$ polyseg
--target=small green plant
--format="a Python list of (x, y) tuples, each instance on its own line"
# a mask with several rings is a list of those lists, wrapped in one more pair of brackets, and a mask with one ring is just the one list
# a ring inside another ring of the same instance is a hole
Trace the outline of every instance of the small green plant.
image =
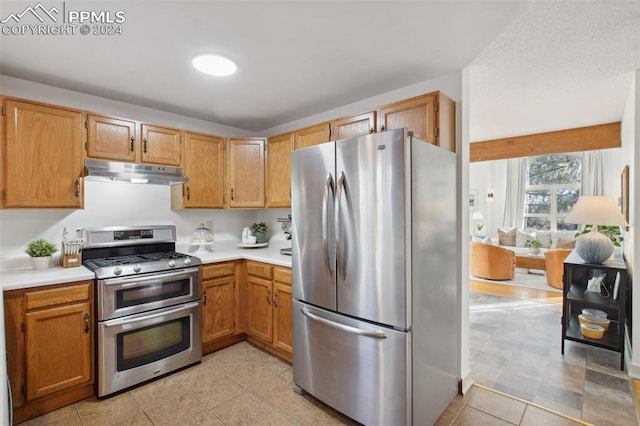
[[(603, 234), (609, 237), (613, 243), (615, 247), (620, 247), (622, 242), (624, 239), (621, 235), (620, 226), (612, 226), (598, 225), (598, 231)], [(581, 232), (574, 233), (577, 239), (580, 235), (590, 232), (592, 229), (593, 225), (587, 224)]]
[(268, 227), (265, 222), (261, 222), (257, 223), (253, 223), (250, 227), (250, 229), (253, 235), (260, 234), (266, 234), (268, 230)]
[(50, 256), (58, 250), (57, 246), (45, 239), (40, 239), (32, 241), (27, 245), (27, 249), (25, 251), (29, 256), (34, 257), (41, 257)]
[(480, 225), (476, 225), (476, 228), (477, 232), (481, 232), (483, 230), (484, 226), (483, 224), (478, 224)]
[(525, 247), (532, 248), (539, 248), (542, 246), (541, 242), (535, 239), (533, 240), (527, 240), (524, 245)]

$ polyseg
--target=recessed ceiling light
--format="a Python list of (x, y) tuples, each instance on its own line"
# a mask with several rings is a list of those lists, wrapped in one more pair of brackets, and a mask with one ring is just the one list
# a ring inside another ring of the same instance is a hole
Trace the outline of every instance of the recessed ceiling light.
[(215, 76), (227, 76), (233, 74), (237, 68), (234, 62), (227, 58), (218, 55), (210, 54), (202, 54), (204, 55), (199, 55), (193, 58), (192, 63), (195, 68), (204, 73)]

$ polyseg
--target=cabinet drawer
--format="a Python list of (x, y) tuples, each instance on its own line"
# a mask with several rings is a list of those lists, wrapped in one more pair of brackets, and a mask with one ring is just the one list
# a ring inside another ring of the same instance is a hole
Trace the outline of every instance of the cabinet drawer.
[(36, 291), (30, 291), (25, 293), (26, 307), (27, 310), (68, 303), (89, 300), (91, 296), (91, 286), (93, 286), (93, 280), (72, 285), (66, 285), (62, 287)]
[(210, 265), (204, 265), (202, 271), (202, 275), (203, 279), (207, 279), (217, 277), (221, 277), (225, 276), (234, 275), (234, 263), (229, 262), (227, 263), (216, 264)]
[(274, 267), (273, 269), (274, 277), (274, 281), (285, 284), (287, 284), (291, 285), (292, 281), (292, 275), (291, 270), (290, 268), (278, 267)]
[(247, 264), (247, 274), (260, 277), (267, 279), (272, 279), (272, 266), (270, 265), (256, 262), (248, 261)]

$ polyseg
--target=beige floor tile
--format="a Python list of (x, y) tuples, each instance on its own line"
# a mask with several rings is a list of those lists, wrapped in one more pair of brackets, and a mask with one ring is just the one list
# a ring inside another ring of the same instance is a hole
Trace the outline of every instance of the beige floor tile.
[(277, 375), (251, 387), (251, 391), (259, 397), (272, 405), (277, 406), (289, 400), (294, 396), (293, 383), (281, 375)]
[(478, 388), (476, 386), (472, 386), (469, 390), (464, 396), (458, 395), (454, 399), (445, 410), (440, 417), (436, 422), (436, 426), (447, 426), (451, 424), (460, 413), (466, 405)]
[(329, 415), (326, 409), (323, 409), (306, 398), (295, 393), (294, 396), (289, 400), (283, 403), (279, 404), (276, 408), (282, 413), (294, 422), (300, 425), (312, 425), (324, 420)]
[(250, 425), (255, 426), (295, 426), (295, 424), (279, 412), (275, 411), (272, 411), (260, 417), (250, 423)]
[(100, 400), (93, 398), (87, 399), (76, 403), (77, 410), (84, 424), (108, 424), (108, 422), (119, 422), (134, 418), (143, 413), (142, 409), (129, 391), (115, 396)]
[(288, 367), (285, 363), (279, 362), (269, 362), (255, 361), (242, 361), (232, 365), (223, 369), (227, 375), (245, 387), (250, 388), (255, 386), (285, 371)]
[(213, 408), (212, 412), (226, 424), (247, 424), (272, 411), (272, 407), (259, 399), (246, 390), (245, 392), (232, 398), (224, 403)]
[(180, 380), (174, 374), (155, 381), (147, 383), (139, 387), (132, 389), (130, 392), (143, 410), (148, 409), (157, 405), (168, 404), (186, 394), (188, 394), (188, 390), (183, 386)]
[(466, 406), (451, 425), (460, 426), (512, 426), (512, 424), (484, 412), (468, 406)]
[(523, 416), (520, 426), (574, 426), (580, 424), (571, 420), (530, 405), (528, 405)]
[[(80, 424), (79, 414), (75, 406), (72, 404), (51, 412), (24, 422), (20, 425), (30, 426), (53, 425), (62, 425), (66, 424), (65, 421), (67, 421), (71, 424)], [(76, 422), (74, 418), (77, 418), (77, 423)]]
[(175, 374), (175, 378), (178, 380), (189, 390), (196, 389), (201, 382), (214, 381), (224, 377), (225, 374), (212, 363), (202, 363), (183, 370)]
[(122, 419), (117, 420), (113, 420), (109, 419), (106, 423), (98, 424), (100, 423), (82, 423), (85, 425), (100, 426), (98, 425), (113, 426), (153, 426), (153, 424), (146, 414), (142, 410), (133, 416)]
[(227, 376), (226, 376), (214, 381), (204, 381), (196, 388), (192, 389), (191, 391), (195, 397), (203, 403), (207, 408), (211, 409), (247, 391), (236, 382)]
[(476, 409), (514, 424), (518, 424), (522, 418), (526, 405), (522, 402), (509, 398), (503, 396), (485, 389), (479, 388), (470, 399), (467, 405)]
[(190, 425), (196, 426), (201, 425), (219, 425), (223, 424), (220, 420), (192, 395), (184, 395), (171, 404), (165, 405), (158, 405), (146, 410), (147, 414), (154, 426), (166, 426), (181, 425), (185, 426)]

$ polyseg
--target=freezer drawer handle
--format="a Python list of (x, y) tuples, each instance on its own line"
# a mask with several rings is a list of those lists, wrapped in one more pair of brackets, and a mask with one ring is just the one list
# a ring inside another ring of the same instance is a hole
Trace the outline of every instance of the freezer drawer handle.
[(334, 322), (330, 320), (321, 317), (309, 312), (303, 308), (301, 308), (301, 313), (309, 318), (313, 320), (332, 327), (337, 328), (350, 333), (372, 338), (381, 339), (387, 339), (386, 333), (369, 331), (364, 330), (354, 327)]

